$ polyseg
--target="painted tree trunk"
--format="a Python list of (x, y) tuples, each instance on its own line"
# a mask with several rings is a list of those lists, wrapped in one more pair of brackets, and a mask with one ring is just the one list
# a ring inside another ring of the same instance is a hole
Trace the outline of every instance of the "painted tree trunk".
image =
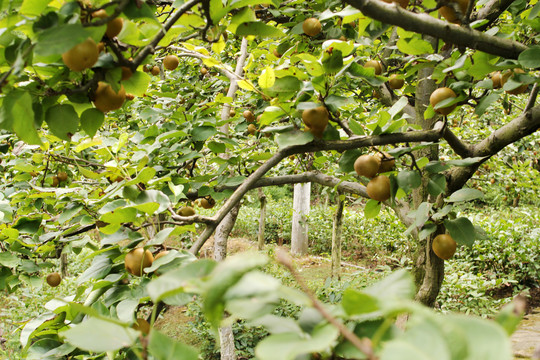
[(310, 207), (310, 199), (311, 183), (294, 184), (293, 207), (292, 229), (291, 238), (291, 251), (293, 255), (303, 255), (307, 253), (308, 245), (308, 229), (307, 216), (309, 215)]
[(266, 211), (266, 207), (267, 199), (261, 187), (260, 189), (259, 187), (258, 192), (260, 203), (260, 212), (258, 232), (258, 250), (262, 250), (264, 249), (265, 241), (265, 227)]
[(331, 271), (332, 277), (339, 279), (341, 274), (341, 246), (342, 226), (342, 222), (344, 205), (344, 201), (342, 197), (342, 194), (338, 192), (337, 195), (337, 207), (336, 212), (334, 215), (333, 224), (332, 241), (332, 245), (331, 254), (332, 260)]

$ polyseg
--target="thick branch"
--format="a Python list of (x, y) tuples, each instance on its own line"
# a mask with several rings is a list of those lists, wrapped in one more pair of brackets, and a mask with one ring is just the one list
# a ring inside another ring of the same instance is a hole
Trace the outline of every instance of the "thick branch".
[(448, 143), (453, 150), (457, 154), (463, 158), (472, 157), (472, 147), (463, 142), (447, 127), (445, 127), (444, 134), (444, 138)]
[[(505, 147), (531, 134), (540, 129), (540, 106), (536, 106), (517, 117), (509, 123), (496, 130), (487, 138), (472, 147), (470, 157), (486, 157), (493, 156)], [(475, 171), (477, 166), (475, 167), (460, 167), (451, 169), (448, 174), (448, 192), (449, 194), (461, 188)]]
[(513, 143), (531, 134), (540, 129), (540, 106), (536, 106), (517, 117), (509, 123), (496, 130), (487, 138), (473, 147), (473, 157), (490, 156), (495, 154), (508, 145)]
[(470, 48), (479, 50), (491, 54), (507, 58), (516, 59), (522, 51), (526, 50), (528, 47), (518, 42), (493, 36), (487, 35), (478, 31), (466, 28), (456, 26), (447, 22), (434, 18), (427, 14), (416, 14), (401, 8), (394, 3), (388, 4), (382, 1), (374, 0), (345, 0), (345, 2), (362, 11), (365, 15), (388, 24), (399, 26), (406, 30), (439, 38), (449, 43)]

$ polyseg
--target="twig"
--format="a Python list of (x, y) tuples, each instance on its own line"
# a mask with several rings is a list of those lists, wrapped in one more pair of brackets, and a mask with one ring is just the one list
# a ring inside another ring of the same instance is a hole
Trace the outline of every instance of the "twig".
[(313, 294), (302, 278), (295, 269), (290, 255), (284, 251), (277, 251), (276, 258), (279, 263), (286, 267), (299, 285), (304, 293), (309, 297), (313, 306), (327, 321), (339, 330), (341, 334), (359, 350), (367, 356), (368, 360), (376, 360), (377, 358), (374, 353), (371, 342), (368, 338), (360, 339), (342, 323), (334, 317), (325, 309), (323, 305)]
[(527, 104), (524, 109), (523, 112), (526, 112), (530, 110), (534, 105), (536, 101), (540, 88), (538, 87), (538, 83), (535, 83), (529, 96), (529, 98)]

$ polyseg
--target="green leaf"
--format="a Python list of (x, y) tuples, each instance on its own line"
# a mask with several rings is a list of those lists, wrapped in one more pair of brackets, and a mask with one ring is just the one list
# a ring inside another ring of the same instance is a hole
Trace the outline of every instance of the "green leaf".
[(479, 116), (483, 115), (486, 111), (488, 107), (500, 97), (500, 94), (492, 92), (488, 95), (482, 98), (475, 110), (475, 114)]
[(216, 267), (216, 262), (208, 259), (203, 259), (192, 262), (193, 258), (184, 257), (184, 260), (187, 264), (175, 270), (170, 271), (153, 280), (148, 284), (147, 289), (149, 295), (154, 302), (164, 300), (167, 304), (167, 297), (173, 296), (179, 293), (186, 292), (190, 280), (201, 278), (208, 275)]
[(364, 136), (365, 134), (364, 128), (361, 126), (359, 122), (353, 119), (350, 119), (349, 122), (349, 126), (355, 135), (359, 135)]
[(83, 205), (81, 205), (76, 203), (72, 203), (68, 205), (67, 205), (61, 213), (58, 219), (58, 224), (62, 224), (74, 217), (77, 214), (83, 209)]
[(451, 194), (449, 198), (444, 201), (449, 202), (458, 202), (469, 201), (477, 199), (483, 199), (484, 195), (482, 191), (475, 189), (468, 188), (465, 188), (458, 190)]
[(77, 132), (79, 125), (79, 118), (75, 110), (72, 105), (66, 104), (61, 105), (59, 104), (53, 106), (47, 110), (45, 120), (53, 134), (61, 139), (70, 141), (72, 136)]
[(400, 171), (397, 175), (397, 182), (400, 188), (404, 190), (407, 194), (411, 190), (416, 188), (421, 185), (421, 178), (420, 174), (416, 171), (410, 170), (406, 170), (404, 171)]
[(226, 14), (223, 10), (223, 4), (222, 0), (210, 0), (208, 6), (210, 10), (210, 16), (214, 24), (218, 24), (220, 19)]
[(45, 323), (53, 320), (59, 315), (52, 313), (49, 312), (42, 314), (26, 323), (21, 331), (20, 338), (20, 342), (23, 347), (26, 347), (28, 344), (32, 334), (37, 330), (43, 327)]
[(95, 108), (89, 108), (82, 113), (80, 120), (82, 129), (91, 137), (94, 137), (98, 130), (104, 122), (105, 117), (103, 113), (99, 110)]
[(72, 345), (55, 340), (44, 338), (46, 339), (41, 339), (32, 344), (28, 350), (25, 359), (30, 360), (55, 359), (68, 358), (67, 354), (68, 355), (77, 348)]
[(11, 268), (15, 268), (16, 267), (20, 264), (20, 260), (19, 257), (11, 253), (7, 252), (0, 252), (0, 265)]
[(260, 342), (255, 349), (255, 353), (258, 359), (263, 360), (292, 360), (297, 359), (299, 355), (322, 351), (330, 347), (336, 339), (339, 334), (338, 330), (333, 325), (328, 324), (318, 327), (308, 336), (294, 332), (295, 333), (283, 333), (271, 335)]
[(197, 126), (199, 127), (195, 127), (192, 131), (192, 135), (193, 141), (199, 142), (200, 141), (204, 141), (216, 134), (217, 132), (216, 128), (212, 126)]
[(139, 96), (143, 96), (147, 90), (151, 80), (151, 76), (148, 74), (140, 71), (136, 71), (127, 81), (123, 81), (122, 84), (124, 86), (126, 93), (130, 93)]
[(409, 40), (404, 38), (399, 39), (396, 45), (400, 51), (406, 54), (412, 55), (416, 55), (429, 54), (434, 52), (432, 47), (430, 43), (418, 37), (414, 37)]
[(322, 64), (324, 69), (327, 74), (333, 74), (338, 72), (343, 66), (343, 56), (341, 50), (332, 49), (331, 51), (327, 51), (323, 52), (322, 57)]
[(248, 22), (253, 22), (257, 21), (257, 19), (254, 11), (249, 7), (245, 7), (234, 14), (227, 29), (228, 30), (234, 33), (235, 33), (238, 26), (243, 23)]
[(152, 180), (156, 173), (155, 169), (151, 167), (145, 167), (135, 178), (127, 182), (126, 185), (132, 185), (140, 183), (147, 183), (151, 180)]
[(275, 27), (261, 22), (245, 22), (237, 26), (235, 34), (238, 36), (246, 36), (253, 35), (261, 37), (270, 37), (277, 38), (285, 36), (285, 35), (282, 31)]
[(166, 210), (170, 204), (170, 200), (163, 192), (155, 190), (147, 190), (141, 192), (134, 202), (138, 205), (149, 203), (155, 203), (159, 204), (159, 208), (158, 208), (157, 212), (162, 212)]
[(323, 67), (316, 57), (310, 54), (299, 54), (294, 57), (301, 59), (302, 63), (305, 67), (307, 71), (311, 76), (315, 77), (323, 75), (324, 73)]
[(418, 207), (416, 211), (415, 212), (415, 226), (420, 227), (421, 227), (428, 221), (429, 217), (429, 213), (431, 209), (430, 203), (426, 202), (422, 202)]
[(12, 227), (13, 228), (18, 230), (19, 232), (24, 233), (34, 234), (38, 231), (41, 226), (42, 220), (42, 216), (37, 217), (33, 216), (35, 217), (20, 217), (15, 223)]
[(540, 47), (538, 46), (533, 46), (520, 53), (518, 59), (519, 62), (523, 67), (528, 68), (534, 69), (540, 67), (540, 61), (539, 63), (540, 55)]
[(309, 132), (303, 132), (299, 130), (294, 130), (292, 131), (278, 134), (276, 137), (276, 141), (280, 149), (282, 149), (290, 146), (299, 145), (303, 145), (309, 143), (314, 140), (313, 135)]
[(324, 101), (327, 106), (335, 108), (335, 110), (337, 110), (342, 107), (353, 104), (355, 103), (354, 99), (350, 97), (347, 97), (335, 95), (330, 95)]
[(13, 118), (12, 123), (13, 130), (25, 143), (33, 145), (41, 145), (42, 143), (35, 127), (34, 114), (32, 107), (32, 100), (31, 95), (27, 92), (23, 92), (11, 109), (11, 114)]
[(363, 151), (356, 149), (352, 149), (354, 150), (349, 150), (345, 151), (338, 162), (340, 170), (346, 173), (348, 173), (354, 171), (354, 164), (357, 158), (362, 155)]
[(116, 306), (116, 312), (119, 320), (126, 323), (131, 323), (134, 319), (134, 314), (136, 314), (137, 308), (139, 304), (139, 301), (134, 299), (126, 299), (119, 302)]
[(433, 118), (436, 114), (435, 111), (431, 105), (431, 103), (426, 109), (424, 113), (424, 119), (429, 119)]
[(105, 277), (110, 271), (112, 267), (112, 262), (107, 254), (100, 254), (93, 259), (91, 266), (84, 271), (79, 277), (77, 281), (80, 285), (87, 281), (91, 279), (101, 279)]
[(466, 55), (463, 55), (455, 61), (454, 65), (448, 67), (443, 70), (443, 73), (447, 73), (451, 71), (460, 69), (464, 66), (466, 61), (468, 57), (468, 54), (464, 54)]
[(375, 298), (370, 295), (364, 293), (352, 288), (348, 288), (344, 291), (341, 305), (345, 311), (349, 316), (368, 313), (373, 312), (379, 310), (378, 302)]
[(267, 263), (267, 258), (261, 254), (253, 253), (242, 253), (228, 258), (216, 266), (209, 279), (207, 286), (207, 290), (203, 299), (203, 310), (209, 322), (216, 328), (221, 321), (225, 307), (223, 298), (228, 289), (235, 285), (242, 277), (246, 273)]
[(377, 298), (379, 301), (384, 302), (396, 300), (413, 299), (415, 294), (415, 287), (412, 275), (405, 270), (399, 270), (394, 272), (382, 280), (364, 289), (364, 292)]
[(503, 330), (499, 325), (492, 321), (459, 314), (452, 314), (438, 317), (439, 328), (445, 332), (447, 337), (455, 342), (459, 339), (462, 344), (457, 343), (466, 348), (466, 353), (462, 353), (459, 357), (453, 357), (462, 360), (507, 360), (512, 359), (512, 354), (510, 341)]
[(437, 226), (434, 224), (425, 224), (422, 229), (419, 233), (418, 238), (419, 236), (419, 240), (423, 240), (427, 238), (428, 236), (432, 234), (437, 230)]
[(446, 177), (442, 174), (437, 173), (430, 177), (428, 184), (428, 191), (431, 196), (436, 197), (440, 194), (444, 193), (446, 189)]
[(393, 105), (388, 111), (391, 116), (391, 118), (393, 118), (403, 110), (408, 103), (408, 99), (404, 96), (403, 96), (396, 102)]
[(39, 33), (36, 43), (35, 50), (36, 54), (46, 56), (58, 54), (62, 54), (83, 41), (90, 37), (90, 33), (79, 23), (73, 24), (64, 24), (51, 28)]
[(155, 329), (152, 329), (148, 345), (148, 350), (155, 360), (168, 360), (172, 359), (183, 360), (198, 360), (198, 352), (193, 348), (170, 338)]
[(377, 77), (374, 72), (374, 68), (365, 68), (357, 63), (353, 63), (346, 69), (346, 73), (354, 77), (360, 77), (366, 80), (370, 85), (375, 86), (381, 86), (385, 82), (382, 77)]
[(274, 122), (274, 120), (281, 117), (286, 114), (284, 110), (280, 107), (274, 106), (270, 106), (266, 107), (259, 121), (259, 125), (261, 126), (265, 126), (270, 124)]
[(474, 242), (476, 232), (474, 225), (470, 221), (470, 220), (464, 217), (453, 220), (444, 220), (444, 225), (456, 243), (460, 245), (465, 245), (471, 248)]
[(248, 323), (248, 326), (263, 326), (266, 330), (272, 334), (285, 333), (292, 332), (301, 334), (302, 330), (298, 324), (294, 319), (282, 317), (270, 314), (268, 314), (261, 317), (257, 317)]
[(120, 224), (125, 223), (132, 222), (136, 219), (137, 211), (134, 207), (128, 207), (126, 208), (118, 208), (111, 212), (106, 213), (100, 216), (100, 220), (110, 224)]
[(451, 360), (450, 345), (446, 340), (444, 334), (440, 331), (439, 327), (432, 323), (425, 320), (419, 323), (417, 322), (406, 331), (405, 334), (398, 339), (388, 342), (384, 347), (381, 356), (381, 360), (393, 360), (397, 359), (404, 360)]
[(265, 90), (270, 93), (296, 93), (301, 90), (303, 85), (301, 81), (297, 78), (293, 76), (287, 76), (280, 78), (276, 78), (274, 85), (270, 88)]
[(19, 11), (20, 13), (21, 14), (31, 16), (36, 16), (41, 15), (48, 5), (51, 0), (24, 0), (21, 7)]
[(373, 199), (369, 199), (366, 203), (364, 210), (364, 215), (367, 219), (371, 218), (375, 218), (379, 213), (381, 209), (381, 203), (378, 201)]
[(112, 322), (95, 318), (91, 318), (79, 324), (60, 334), (71, 344), (83, 350), (97, 352), (102, 352), (118, 350), (125, 347), (128, 347), (134, 344), (138, 337), (139, 333), (131, 328), (125, 327)]

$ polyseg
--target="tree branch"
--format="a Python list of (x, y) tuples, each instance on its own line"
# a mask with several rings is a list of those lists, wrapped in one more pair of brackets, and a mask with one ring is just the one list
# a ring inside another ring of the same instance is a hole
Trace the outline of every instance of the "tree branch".
[(358, 9), (367, 16), (385, 23), (401, 27), (406, 30), (439, 38), (449, 43), (470, 48), (479, 50), (491, 54), (507, 58), (516, 59), (522, 51), (528, 49), (528, 47), (518, 42), (493, 36), (487, 35), (476, 30), (456, 26), (445, 21), (433, 18), (428, 14), (416, 14), (401, 8), (394, 3), (390, 4), (377, 0), (344, 0), (345, 2)]
[(472, 21), (481, 20), (485, 19), (489, 21), (485, 24), (477, 28), (478, 31), (483, 31), (493, 24), (499, 17), (511, 4), (515, 0), (491, 0), (483, 6), (476, 14), (471, 20)]
[(472, 157), (472, 151), (471, 146), (463, 142), (452, 132), (448, 126), (446, 126), (443, 134), (444, 138), (448, 143), (453, 150), (457, 154), (463, 158)]
[[(486, 157), (493, 156), (505, 147), (531, 134), (540, 129), (540, 106), (536, 106), (517, 117), (509, 123), (496, 130), (488, 137), (471, 148), (470, 157)], [(448, 184), (448, 189), (447, 193), (449, 194), (461, 188), (472, 175), (477, 168), (478, 164), (470, 167), (457, 167), (449, 170), (447, 174)]]
[(202, 2), (202, 0), (192, 0), (185, 3), (181, 6), (178, 9), (170, 19), (164, 24), (162, 29), (158, 33), (151, 42), (142, 49), (133, 60), (133, 70), (137, 68), (144, 60), (148, 55), (154, 52), (156, 47), (170, 29), (179, 19), (182, 15), (194, 6)]

